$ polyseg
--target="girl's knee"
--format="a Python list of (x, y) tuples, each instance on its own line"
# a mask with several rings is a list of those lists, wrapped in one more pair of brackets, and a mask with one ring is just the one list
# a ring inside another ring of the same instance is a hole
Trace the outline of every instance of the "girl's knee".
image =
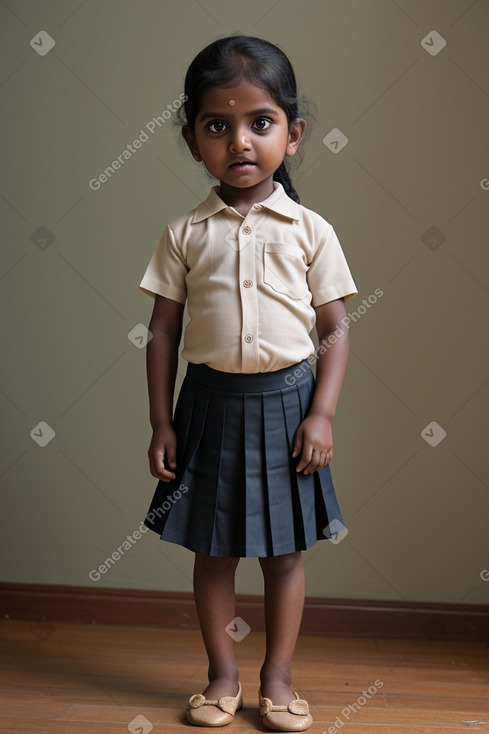
[(215, 574), (226, 574), (235, 571), (240, 559), (236, 557), (228, 557), (230, 558), (223, 557), (207, 556), (196, 552), (195, 557), (195, 568)]
[(301, 568), (303, 564), (301, 551), (297, 552), (273, 557), (259, 558), (259, 560), (264, 576), (284, 576), (295, 572)]

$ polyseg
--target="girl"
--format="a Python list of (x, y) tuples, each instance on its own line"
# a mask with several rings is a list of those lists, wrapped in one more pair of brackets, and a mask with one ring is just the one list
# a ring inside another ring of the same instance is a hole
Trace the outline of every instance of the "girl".
[[(195, 551), (194, 580), (195, 602), (209, 662), (209, 686), (189, 699), (188, 721), (199, 726), (222, 726), (231, 722), (243, 699), (233, 647), (233, 633), (241, 633), (235, 615), (234, 577), (240, 557), (257, 557), (263, 572), (265, 593), (266, 655), (260, 672), (259, 709), (264, 725), (278, 731), (305, 731), (313, 722), (306, 702), (291, 690), (291, 663), (305, 600), (302, 551), (344, 527), (328, 467), (332, 457), (332, 424), (346, 367), (348, 350), (344, 300), (356, 294), (356, 288), (333, 228), (317, 214), (301, 206), (286, 169), (283, 158), (295, 155), (305, 130), (305, 121), (299, 117), (295, 75), (285, 54), (271, 43), (254, 37), (233, 36), (211, 43), (194, 60), (186, 73), (183, 135), (193, 156), (219, 183), (196, 209), (172, 221), (165, 230), (139, 287), (156, 300), (149, 327), (152, 337), (146, 350), (152, 438), (148, 453), (151, 472), (159, 481), (145, 523), (162, 538)], [(189, 363), (172, 420), (172, 403), (185, 302), (189, 317), (181, 356)], [(309, 334), (315, 324), (320, 343), (315, 355)], [(317, 358), (316, 385), (310, 366)]]

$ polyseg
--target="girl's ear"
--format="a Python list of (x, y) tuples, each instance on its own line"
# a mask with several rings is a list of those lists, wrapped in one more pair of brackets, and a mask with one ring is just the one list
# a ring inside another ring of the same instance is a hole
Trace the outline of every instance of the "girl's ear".
[(202, 159), (196, 141), (194, 133), (192, 129), (189, 125), (185, 125), (182, 129), (182, 134), (195, 160), (199, 162), (203, 160)]
[(289, 133), (288, 141), (286, 151), (286, 156), (293, 156), (297, 151), (300, 142), (305, 132), (306, 126), (306, 121), (301, 118), (297, 118), (292, 124)]

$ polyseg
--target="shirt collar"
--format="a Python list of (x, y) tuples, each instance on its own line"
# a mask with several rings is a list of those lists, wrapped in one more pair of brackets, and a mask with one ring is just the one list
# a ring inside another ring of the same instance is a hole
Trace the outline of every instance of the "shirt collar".
[[(301, 218), (301, 213), (300, 206), (287, 195), (283, 187), (279, 182), (273, 181), (274, 191), (268, 198), (259, 203), (265, 208), (287, 218), (299, 221)], [(214, 186), (211, 190), (206, 200), (199, 205), (196, 209), (191, 223), (198, 223), (229, 207), (220, 198), (218, 194), (219, 186)]]

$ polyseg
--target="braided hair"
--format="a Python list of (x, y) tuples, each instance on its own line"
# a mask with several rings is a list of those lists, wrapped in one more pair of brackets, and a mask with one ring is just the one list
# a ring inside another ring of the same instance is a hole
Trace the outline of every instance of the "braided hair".
[(288, 171), (286, 167), (285, 162), (282, 162), (279, 168), (274, 172), (273, 179), (278, 182), (281, 183), (287, 195), (291, 198), (298, 203), (300, 203), (299, 196), (296, 191), (292, 184)]
[[(205, 47), (194, 59), (188, 69), (185, 80), (185, 94), (186, 100), (182, 108), (181, 123), (190, 126), (193, 130), (204, 93), (211, 87), (221, 85), (244, 78), (256, 85), (266, 89), (279, 106), (285, 111), (290, 127), (299, 117), (297, 89), (295, 75), (289, 60), (282, 50), (270, 42), (256, 37), (236, 35), (219, 39)], [(299, 197), (292, 183), (284, 160), (273, 175), (273, 179), (281, 184), (289, 197), (300, 204)]]

